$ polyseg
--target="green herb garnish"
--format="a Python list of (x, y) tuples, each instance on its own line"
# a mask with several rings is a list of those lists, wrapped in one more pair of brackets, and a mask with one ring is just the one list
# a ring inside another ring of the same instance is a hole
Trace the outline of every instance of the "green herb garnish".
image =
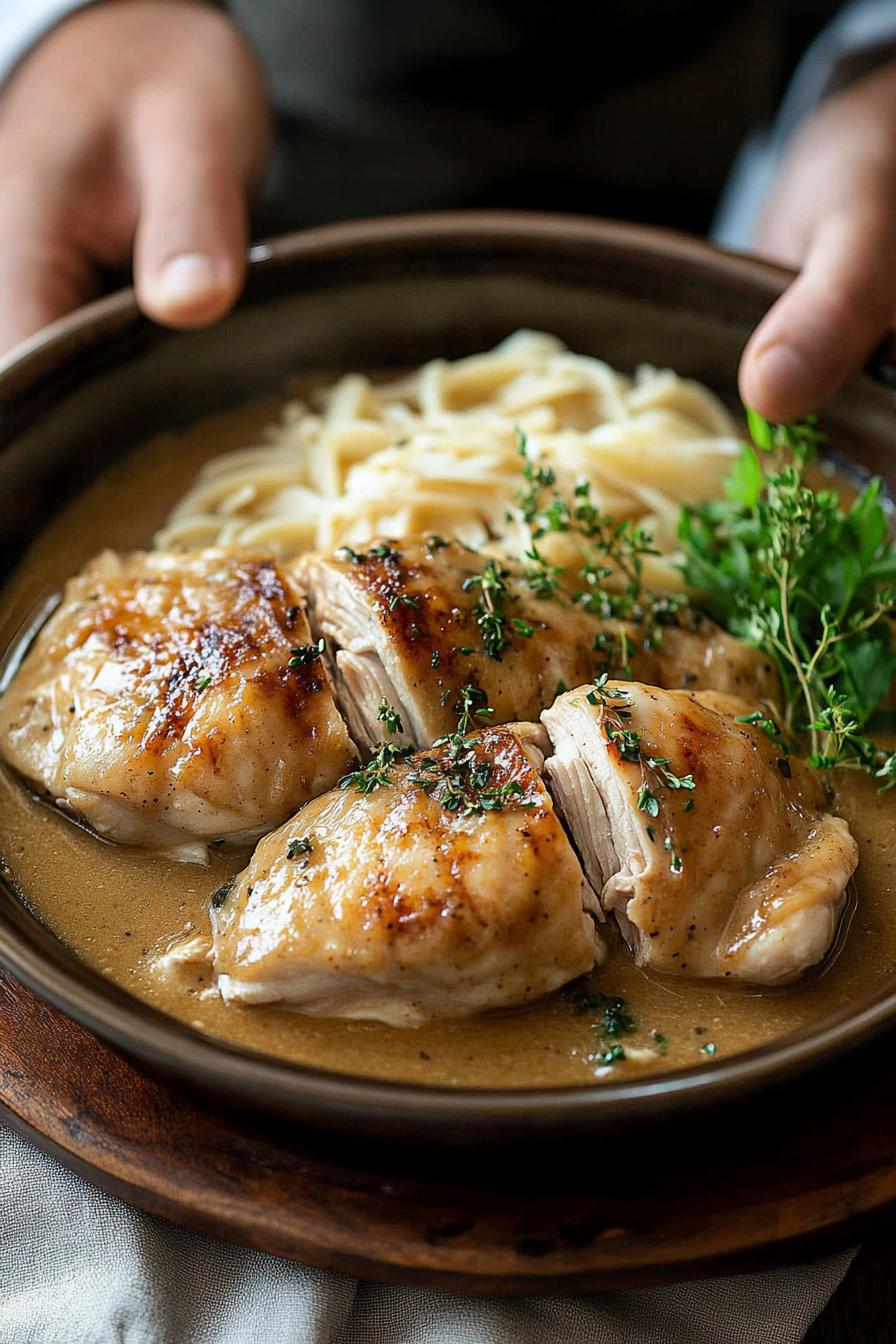
[(390, 772), (395, 766), (406, 762), (415, 753), (412, 745), (402, 747), (388, 742), (384, 742), (379, 745), (370, 762), (364, 765), (358, 757), (356, 761), (356, 769), (342, 777), (338, 782), (338, 787), (342, 789), (352, 789), (363, 795), (369, 795), (379, 788), (393, 784), (393, 779)]
[(232, 878), (226, 883), (217, 889), (212, 895), (210, 900), (210, 904), (213, 909), (218, 909), (222, 908), (231, 894), (237, 878)]
[(295, 670), (302, 667), (311, 665), (321, 657), (326, 647), (324, 638), (322, 636), (316, 644), (296, 647), (290, 650), (291, 657), (287, 664), (288, 670)]
[(383, 697), (380, 704), (377, 717), (379, 722), (384, 723), (388, 733), (392, 735), (403, 733), (404, 729), (402, 720), (398, 711)]
[[(848, 510), (835, 490), (813, 490), (805, 481), (820, 439), (814, 416), (790, 426), (776, 426), (748, 411), (753, 446), (746, 444), (725, 482), (726, 499), (683, 509), (678, 532), (686, 557), (683, 571), (687, 583), (704, 593), (704, 608), (733, 634), (767, 653), (775, 661), (783, 687), (784, 713), (781, 728), (763, 715), (755, 722), (783, 747), (788, 740), (807, 743), (810, 763), (823, 770), (842, 764), (873, 770), (890, 784), (896, 780), (896, 764), (860, 731), (892, 683), (896, 660), (890, 618), (896, 610), (896, 549), (891, 539), (881, 480), (872, 479)], [(786, 775), (789, 752), (782, 750), (778, 765)]]
[[(464, 592), (478, 587), (481, 594), (472, 612), (482, 632), (483, 643), (486, 655), (500, 662), (503, 651), (510, 645), (512, 634), (515, 630), (515, 624), (507, 614), (505, 605), (516, 598), (507, 588), (506, 581), (510, 572), (491, 559), (486, 561), (483, 571), (467, 578), (462, 585)], [(535, 631), (527, 627), (530, 635)]]
[[(609, 685), (607, 673), (602, 673), (586, 696), (587, 702), (601, 710), (601, 726), (605, 737), (623, 762), (640, 765), (642, 777), (637, 796), (637, 809), (653, 819), (660, 817), (663, 791), (694, 791), (695, 783), (691, 774), (677, 776), (669, 767), (669, 758), (656, 758), (643, 754), (641, 734), (630, 726), (631, 712), (628, 707), (630, 700), (627, 691)], [(682, 870), (682, 861), (668, 834), (663, 847), (672, 854), (670, 865), (673, 872), (678, 873)], [(649, 823), (646, 828), (650, 842), (655, 842), (655, 830)], [(689, 812), (690, 806), (686, 805), (684, 810)]]
[(313, 848), (312, 842), (309, 837), (301, 837), (291, 841), (288, 846), (287, 851), (287, 859), (294, 860), (300, 856), (310, 854)]

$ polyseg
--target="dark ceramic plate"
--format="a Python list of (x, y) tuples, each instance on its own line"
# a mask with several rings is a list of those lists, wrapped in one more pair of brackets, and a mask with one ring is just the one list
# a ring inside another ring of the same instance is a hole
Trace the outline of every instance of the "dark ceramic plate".
[[(748, 333), (789, 280), (785, 271), (722, 253), (692, 238), (642, 228), (559, 217), (513, 214), (452, 214), (340, 225), (253, 248), (248, 289), (236, 313), (214, 329), (183, 335), (160, 330), (139, 316), (131, 292), (113, 295), (63, 320), (22, 346), (0, 369), (0, 563), (8, 571), (48, 516), (106, 464), (156, 431), (190, 423), (200, 415), (280, 387), (289, 375), (308, 369), (418, 364), (437, 355), (454, 357), (485, 349), (522, 325), (555, 332), (575, 350), (599, 355), (624, 370), (648, 361), (705, 381), (733, 405), (738, 357)], [(844, 1009), (799, 1032), (742, 1055), (656, 1079), (582, 1087), (506, 1092), (393, 1084), (295, 1066), (209, 1039), (126, 994), (79, 961), (32, 916), (7, 885), (0, 894), (0, 962), (45, 998), (143, 1065), (240, 1106), (319, 1126), (428, 1142), (459, 1143), (555, 1138), (655, 1123), (745, 1097), (825, 1065), (871, 1042), (896, 1021), (896, 977), (885, 979)], [(825, 426), (851, 460), (896, 484), (896, 405), (890, 393), (867, 377), (857, 380), (826, 408)]]

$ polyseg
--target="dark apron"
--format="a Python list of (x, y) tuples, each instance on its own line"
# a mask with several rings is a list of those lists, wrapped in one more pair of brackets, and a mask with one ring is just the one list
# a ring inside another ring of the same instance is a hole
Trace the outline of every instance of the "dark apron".
[(260, 226), (270, 232), (337, 219), (447, 207), (496, 206), (574, 211), (659, 222), (703, 232), (737, 148), (750, 128), (771, 116), (798, 48), (838, 6), (831, 1), (793, 0), (788, 6), (771, 0), (612, 0), (483, 0), (233, 0), (227, 6), (257, 47), (267, 71), (278, 115), (277, 145)]

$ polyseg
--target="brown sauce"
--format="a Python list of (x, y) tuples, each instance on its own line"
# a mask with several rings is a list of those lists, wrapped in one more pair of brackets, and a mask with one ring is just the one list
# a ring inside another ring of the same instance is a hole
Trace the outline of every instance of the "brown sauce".
[[(497, 1087), (561, 1086), (708, 1063), (789, 1033), (846, 1004), (896, 968), (896, 791), (878, 796), (873, 779), (845, 771), (837, 781), (833, 809), (847, 818), (860, 847), (855, 907), (848, 933), (827, 966), (793, 987), (772, 991), (643, 974), (617, 938), (609, 964), (590, 987), (626, 1000), (638, 1030), (607, 1038), (602, 1008), (578, 1007), (563, 993), (524, 1010), (403, 1030), (369, 1022), (316, 1019), (269, 1007), (226, 1007), (203, 971), (174, 983), (161, 982), (151, 969), (154, 958), (187, 933), (207, 930), (209, 895), (244, 864), (249, 856), (217, 854), (209, 868), (180, 864), (101, 841), (29, 796), (8, 771), (0, 773), (0, 858), (15, 886), (43, 921), (85, 961), (133, 993), (201, 1030), (258, 1051), (336, 1071), (423, 1083)], [(145, 546), (207, 458), (252, 442), (277, 411), (270, 402), (206, 420), (184, 435), (166, 435), (120, 461), (42, 532), (3, 596), (0, 649), (10, 643), (23, 619), (104, 546), (125, 550)], [(626, 1061), (602, 1066), (599, 1054), (617, 1042), (630, 1054)], [(665, 1039), (659, 1048), (651, 1032)]]

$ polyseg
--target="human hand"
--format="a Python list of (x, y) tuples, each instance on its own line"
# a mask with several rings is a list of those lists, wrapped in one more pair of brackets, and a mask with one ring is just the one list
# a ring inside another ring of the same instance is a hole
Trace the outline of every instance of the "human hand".
[(744, 402), (772, 421), (783, 423), (813, 410), (862, 366), (896, 320), (896, 61), (863, 78), (822, 105), (797, 133), (758, 228), (755, 250), (770, 259), (800, 269), (800, 274), (753, 332), (740, 364), (740, 389)]
[(108, 0), (75, 13), (50, 32), (21, 63), (0, 96), (0, 353), (92, 297), (97, 289), (97, 268), (133, 264), (138, 302), (152, 318), (176, 327), (202, 326), (222, 316), (236, 299), (244, 280), (249, 195), (261, 176), (269, 142), (268, 100), (262, 76), (251, 48), (228, 19), (208, 5), (190, 0)]

